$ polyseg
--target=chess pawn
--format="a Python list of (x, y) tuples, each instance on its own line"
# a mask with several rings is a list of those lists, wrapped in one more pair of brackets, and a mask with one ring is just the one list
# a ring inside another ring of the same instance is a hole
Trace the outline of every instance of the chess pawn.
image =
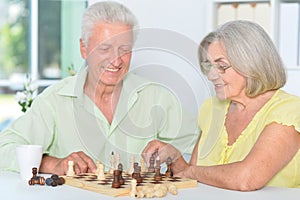
[(161, 167), (158, 165), (155, 167), (155, 171), (154, 180), (157, 181), (162, 181), (162, 176), (160, 172)]
[(118, 170), (114, 170), (113, 175), (112, 189), (113, 188), (120, 188), (120, 184), (119, 179), (120, 171)]
[(167, 169), (165, 173), (166, 177), (170, 178), (173, 177), (173, 172), (171, 168), (172, 162), (172, 161), (171, 157), (168, 157), (166, 162), (167, 166)]
[(74, 176), (75, 175), (74, 168), (74, 161), (70, 160), (69, 162), (68, 160), (68, 170), (66, 176)]
[(142, 183), (143, 182), (143, 178), (142, 178), (140, 173), (141, 169), (141, 166), (137, 166), (136, 175), (135, 173), (135, 178), (137, 181), (137, 183)]
[(150, 165), (148, 169), (148, 172), (153, 173), (155, 172), (154, 164), (155, 162), (155, 158), (156, 157), (152, 156), (150, 158)]
[(138, 168), (138, 164), (136, 161), (134, 164), (134, 168), (133, 166), (134, 170), (132, 174), (132, 178), (136, 178), (136, 176)]
[(99, 171), (97, 175), (97, 179), (100, 180), (105, 180), (104, 166), (105, 165), (101, 163), (100, 165), (99, 163)]

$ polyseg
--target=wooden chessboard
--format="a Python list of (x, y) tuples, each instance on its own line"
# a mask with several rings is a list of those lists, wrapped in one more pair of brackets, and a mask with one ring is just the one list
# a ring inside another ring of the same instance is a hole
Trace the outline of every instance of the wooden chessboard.
[[(119, 188), (112, 188), (113, 175), (109, 174), (105, 174), (105, 180), (98, 180), (96, 174), (84, 173), (86, 174), (81, 174), (73, 176), (68, 177), (64, 177), (66, 181), (66, 184), (72, 186), (80, 188), (99, 193), (106, 195), (115, 197), (122, 196), (129, 196), (131, 189), (131, 175), (123, 173), (123, 177), (126, 183)], [(168, 178), (162, 175), (162, 181), (154, 181), (154, 173), (144, 173), (140, 175), (143, 177), (143, 182), (136, 185), (138, 190), (142, 187), (151, 185), (156, 184), (165, 184), (170, 183), (174, 185), (179, 189), (197, 187), (197, 181), (195, 180), (176, 177)]]

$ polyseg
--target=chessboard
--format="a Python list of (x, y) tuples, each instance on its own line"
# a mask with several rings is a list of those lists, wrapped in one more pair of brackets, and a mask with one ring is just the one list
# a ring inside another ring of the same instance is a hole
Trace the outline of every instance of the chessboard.
[[(91, 191), (106, 195), (115, 197), (122, 196), (130, 196), (132, 175), (125, 173), (122, 175), (126, 183), (119, 188), (113, 188), (112, 186), (113, 178), (113, 174), (105, 173), (105, 180), (98, 180), (97, 175), (90, 173), (83, 173), (85, 174), (80, 174), (72, 176), (68, 176), (64, 177), (67, 185), (80, 188)], [(137, 184), (137, 190), (141, 190), (143, 187), (152, 186), (156, 184), (171, 184), (175, 185), (179, 189), (197, 187), (197, 181), (195, 180), (184, 178), (174, 177), (168, 178), (162, 173), (162, 181), (154, 181), (154, 173), (145, 172), (147, 173), (141, 173), (141, 177), (144, 178), (142, 182)]]

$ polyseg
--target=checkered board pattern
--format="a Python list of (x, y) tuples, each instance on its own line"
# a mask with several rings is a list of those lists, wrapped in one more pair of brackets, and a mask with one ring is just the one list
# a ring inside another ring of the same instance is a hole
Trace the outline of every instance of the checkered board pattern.
[[(69, 177), (64, 177), (66, 181), (66, 184), (72, 186), (99, 193), (106, 195), (115, 197), (122, 196), (129, 196), (131, 189), (131, 179), (132, 181), (131, 175), (123, 173), (122, 175), (126, 183), (119, 188), (112, 188), (113, 174), (105, 174), (105, 180), (98, 180), (96, 174), (84, 173), (86, 174), (81, 174)], [(197, 187), (197, 181), (195, 180), (176, 177), (168, 178), (162, 175), (162, 181), (154, 181), (154, 173), (144, 173), (140, 175), (143, 177), (143, 182), (137, 184), (138, 191), (142, 187), (151, 185), (156, 184), (165, 184), (170, 183), (174, 185), (179, 189)]]

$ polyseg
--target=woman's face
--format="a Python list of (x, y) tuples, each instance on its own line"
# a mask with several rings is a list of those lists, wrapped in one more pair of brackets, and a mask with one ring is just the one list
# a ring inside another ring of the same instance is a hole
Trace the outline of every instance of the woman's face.
[(131, 54), (133, 38), (132, 33), (132, 27), (127, 25), (119, 24), (100, 23), (95, 25), (92, 34), (89, 39), (87, 47), (81, 40), (81, 55), (88, 62), (89, 79), (94, 82), (108, 86), (115, 86), (126, 74), (128, 72), (131, 58)]
[[(227, 99), (233, 100), (238, 99), (243, 96), (245, 96), (246, 78), (237, 72), (231, 67), (227, 68), (225, 71), (219, 70), (215, 67), (212, 67), (207, 75), (208, 78), (214, 85), (217, 97), (222, 100)], [(227, 58), (227, 54), (223, 45), (221, 42), (217, 41), (210, 44), (208, 48), (208, 53), (207, 60), (212, 64), (217, 64), (223, 66), (230, 66), (231, 64)]]

